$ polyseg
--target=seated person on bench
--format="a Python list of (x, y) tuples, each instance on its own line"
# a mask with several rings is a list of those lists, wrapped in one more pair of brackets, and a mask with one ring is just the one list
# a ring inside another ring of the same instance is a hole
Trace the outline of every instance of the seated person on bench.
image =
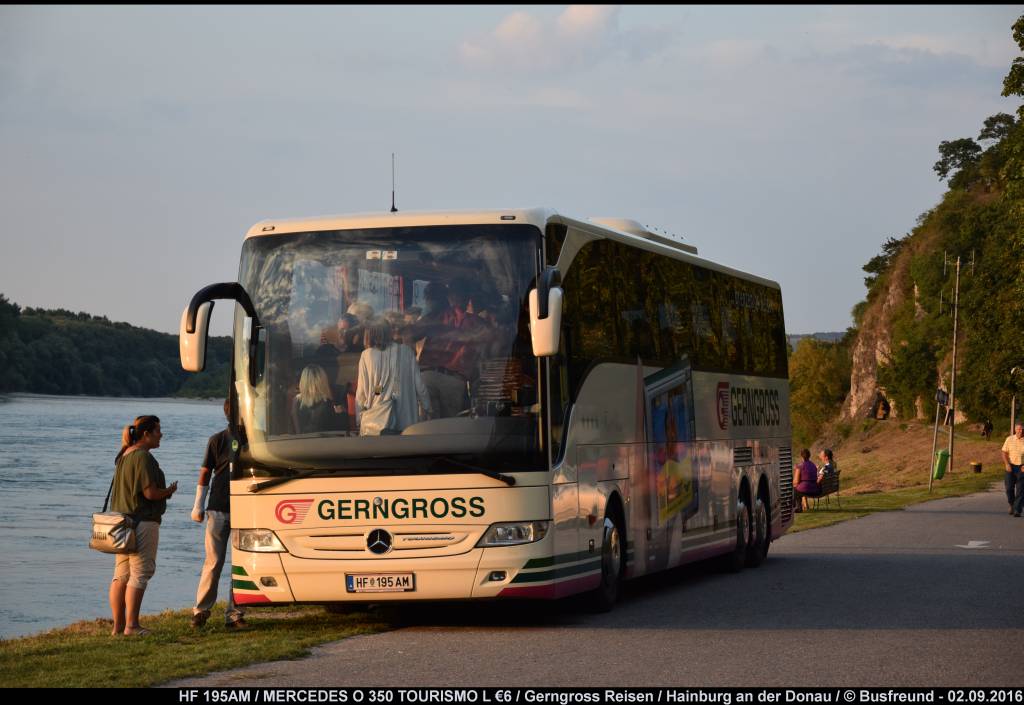
[(823, 464), (818, 470), (817, 479), (819, 486), (826, 477), (830, 477), (835, 475), (837, 471), (833, 456), (833, 450), (826, 448), (820, 452), (820, 458)]
[(818, 480), (819, 470), (810, 460), (810, 452), (807, 448), (801, 451), (802, 462), (795, 467), (794, 488), (794, 504), (796, 512), (802, 512), (805, 497), (813, 498), (819, 496), (820, 488)]

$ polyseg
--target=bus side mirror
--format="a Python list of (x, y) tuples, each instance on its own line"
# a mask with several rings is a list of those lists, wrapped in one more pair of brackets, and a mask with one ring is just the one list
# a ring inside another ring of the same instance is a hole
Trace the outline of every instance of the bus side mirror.
[(537, 288), (530, 291), (529, 298), (531, 340), (534, 356), (545, 357), (557, 355), (560, 345), (561, 319), (563, 291), (560, 286), (560, 273), (557, 268), (548, 267), (539, 279)]
[(206, 354), (209, 320), (213, 305), (213, 301), (207, 301), (198, 306), (193, 332), (188, 331), (189, 306), (185, 309), (182, 315), (179, 332), (179, 351), (181, 363), (184, 370), (190, 372), (200, 372), (204, 370)]

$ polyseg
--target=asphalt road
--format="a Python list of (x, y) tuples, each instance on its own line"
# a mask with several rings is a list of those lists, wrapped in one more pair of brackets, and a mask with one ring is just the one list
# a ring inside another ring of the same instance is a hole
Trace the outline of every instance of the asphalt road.
[(1024, 685), (1024, 519), (1010, 517), (1001, 490), (960, 498), (946, 499), (787, 536), (773, 544), (768, 560), (760, 567), (729, 576), (703, 564), (628, 583), (623, 599), (611, 614), (591, 614), (567, 603), (419, 606), (399, 611), (400, 628), (387, 633), (352, 638), (319, 647), (307, 659), (269, 663), (168, 684), (175, 686), (797, 686), (993, 686)]

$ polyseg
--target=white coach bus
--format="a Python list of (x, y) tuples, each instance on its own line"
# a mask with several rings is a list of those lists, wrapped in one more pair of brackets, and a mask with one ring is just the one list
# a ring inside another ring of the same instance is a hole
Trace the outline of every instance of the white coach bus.
[[(544, 209), (475, 212), (389, 213), (260, 222), (245, 237), (238, 282), (211, 285), (196, 294), (182, 316), (180, 343), (184, 369), (203, 370), (209, 317), (215, 298), (236, 301), (230, 415), (239, 446), (231, 477), (234, 597), (237, 603), (319, 603), (486, 598), (555, 598), (586, 593), (598, 608), (611, 608), (622, 580), (717, 555), (734, 569), (759, 565), (793, 520), (787, 349), (779, 285), (698, 258), (693, 246), (625, 219), (575, 219)], [(394, 408), (372, 434), (366, 410), (386, 398)]]

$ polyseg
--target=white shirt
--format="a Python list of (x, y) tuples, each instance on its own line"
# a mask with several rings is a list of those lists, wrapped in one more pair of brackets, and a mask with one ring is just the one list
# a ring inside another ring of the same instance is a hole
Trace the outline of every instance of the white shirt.
[(369, 408), (372, 402), (376, 385), (381, 385), (383, 396), (391, 396), (394, 400), (396, 419), (399, 431), (419, 421), (417, 400), (427, 414), (431, 412), (429, 392), (422, 380), (414, 352), (406, 345), (393, 342), (384, 350), (374, 347), (366, 349), (361, 353), (358, 365), (357, 386), (355, 395), (357, 423), (363, 410)]
[(1024, 438), (1018, 438), (1015, 434), (1008, 437), (1004, 443), (1001, 450), (1008, 454), (1010, 465), (1021, 465), (1024, 458)]

